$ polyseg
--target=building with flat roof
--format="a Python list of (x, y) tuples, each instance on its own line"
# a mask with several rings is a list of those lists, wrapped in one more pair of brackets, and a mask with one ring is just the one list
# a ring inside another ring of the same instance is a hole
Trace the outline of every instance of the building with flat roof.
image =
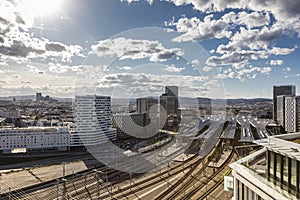
[(161, 119), (167, 119), (164, 121), (165, 120), (161, 120), (161, 127), (164, 127), (164, 129), (172, 129), (176, 130), (180, 121), (179, 105), (178, 96), (178, 87), (176, 86), (166, 86), (165, 89), (165, 93), (160, 96), (160, 103), (161, 109), (164, 108), (166, 112), (164, 112), (160, 111)]
[(70, 144), (70, 134), (67, 128), (41, 127), (29, 127), (25, 128), (0, 128), (0, 151), (6, 154), (10, 153), (19, 152), (38, 152), (54, 150), (63, 151), (67, 151)]
[(242, 158), (236, 162), (230, 164), (232, 171), (232, 175), (234, 179), (234, 199), (266, 199), (295, 200), (300, 198), (300, 133), (295, 133), (291, 134), (286, 134), (274, 136), (254, 141), (256, 144), (262, 147), (254, 153)]
[(158, 117), (150, 119), (147, 115), (147, 113), (122, 113), (120, 114), (113, 114), (111, 119), (113, 127), (116, 128), (117, 132), (117, 136), (118, 140), (123, 139), (129, 138), (131, 136), (139, 138), (148, 138), (153, 135), (157, 133), (159, 131), (158, 127), (159, 123)]
[[(145, 113), (149, 114), (149, 112), (152, 106), (157, 106), (158, 104), (158, 99), (152, 98), (140, 98), (136, 99), (136, 109), (137, 113)], [(159, 112), (157, 111), (154, 113), (156, 114)]]
[(299, 111), (300, 111), (299, 106), (300, 108), (300, 96), (286, 96), (285, 99), (285, 131), (291, 133), (300, 131)]
[(277, 121), (278, 125), (283, 126), (281, 127), (285, 128), (285, 99), (286, 95), (279, 95), (281, 96), (277, 96)]
[(277, 97), (281, 95), (291, 95), (295, 96), (296, 90), (296, 89), (295, 85), (282, 85), (278, 86), (273, 86), (273, 119), (276, 123), (277, 121)]
[(108, 141), (109, 140), (116, 140), (116, 129), (112, 128), (110, 119), (111, 117), (111, 98), (108, 96), (87, 95), (85, 96), (75, 96), (74, 108), (74, 112), (75, 132), (71, 136), (71, 142), (72, 140), (71, 146), (80, 146), (84, 145), (87, 146), (100, 144)]
[(39, 102), (43, 100), (43, 98), (42, 93), (36, 93), (36, 102)]

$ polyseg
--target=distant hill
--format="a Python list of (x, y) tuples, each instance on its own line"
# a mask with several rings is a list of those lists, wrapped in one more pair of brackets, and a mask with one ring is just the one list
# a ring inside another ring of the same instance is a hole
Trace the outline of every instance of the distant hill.
[[(264, 98), (260, 98), (246, 99), (242, 98), (232, 99), (215, 99), (200, 97), (196, 98), (184, 97), (179, 97), (179, 100), (181, 104), (207, 104), (211, 104), (211, 102), (215, 104), (224, 103), (224, 100), (228, 105), (233, 104), (246, 104), (265, 103), (271, 103), (273, 99)], [(0, 97), (0, 100), (12, 101), (14, 97), (17, 100), (29, 100), (29, 99), (34, 101), (37, 97), (34, 95), (24, 95), (22, 96), (16, 96)], [(112, 99), (113, 104), (118, 104), (129, 103), (128, 99)], [(57, 99), (58, 101), (67, 102), (72, 102), (72, 98), (71, 98), (52, 97), (53, 99)], [(131, 99), (130, 102), (135, 102), (135, 99)]]
[(243, 103), (248, 104), (263, 103), (271, 103), (272, 101), (272, 99), (264, 98), (259, 98), (247, 99), (239, 98), (237, 99), (227, 99), (227, 104), (238, 104)]
[(0, 100), (5, 101), (12, 101), (14, 97), (16, 100), (35, 100), (36, 98), (36, 96), (34, 95), (21, 95), (19, 96), (12, 96), (4, 97), (0, 97)]
[(242, 98), (234, 99), (215, 99), (198, 97), (196, 101), (196, 98), (181, 97), (183, 98), (179, 98), (180, 102), (180, 103), (185, 104), (197, 104), (195, 103), (202, 104), (212, 104), (210, 103), (217, 104), (223, 104), (225, 103), (229, 105), (234, 104), (247, 104), (266, 103), (271, 103), (272, 101), (272, 99), (264, 98), (260, 98), (246, 99)]

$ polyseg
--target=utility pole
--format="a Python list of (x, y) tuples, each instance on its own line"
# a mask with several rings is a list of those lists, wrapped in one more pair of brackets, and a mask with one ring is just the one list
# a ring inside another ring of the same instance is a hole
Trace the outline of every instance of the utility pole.
[(56, 179), (57, 183), (56, 187), (57, 193), (57, 200), (59, 199), (59, 179)]
[(63, 185), (62, 199), (63, 200), (67, 200), (67, 196), (66, 185), (67, 180), (64, 178), (62, 179)]
[(63, 185), (62, 198), (63, 200), (67, 200), (67, 196), (66, 185), (67, 180), (65, 178), (65, 168), (66, 166), (64, 161), (63, 163), (63, 176), (62, 181)]
[(97, 200), (101, 199), (100, 198), (100, 187), (99, 176), (99, 172), (96, 168), (94, 171), (96, 172), (97, 186)]
[(0, 172), (0, 200), (2, 199), (1, 196), (1, 191), (2, 193), (1, 188), (2, 178), (2, 174)]

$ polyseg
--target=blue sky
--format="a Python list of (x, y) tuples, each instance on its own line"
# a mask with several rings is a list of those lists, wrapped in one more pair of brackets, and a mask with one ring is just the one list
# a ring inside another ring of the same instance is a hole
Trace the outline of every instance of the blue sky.
[(0, 2), (0, 96), (33, 94), (39, 92), (54, 96), (71, 97), (78, 93), (98, 93), (113, 96), (117, 98), (124, 97), (153, 96), (161, 94), (165, 85), (178, 85), (181, 96), (196, 96), (226, 98), (246, 98), (263, 97), (272, 98), (272, 85), (291, 84), (300, 87), (299, 49), (300, 39), (300, 1), (288, 0), (268, 0), (264, 1), (254, 0), (229, 1), (217, 0), (208, 1), (202, 0), (155, 0), (151, 1), (121, 0), (23, 0), (12, 2), (8, 0)]

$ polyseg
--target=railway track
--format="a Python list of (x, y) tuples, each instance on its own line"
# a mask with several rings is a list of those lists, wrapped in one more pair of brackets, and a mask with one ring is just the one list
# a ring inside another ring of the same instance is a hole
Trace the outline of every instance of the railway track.
[(196, 155), (191, 158), (173, 167), (170, 167), (170, 169), (167, 168), (164, 170), (151, 176), (144, 178), (146, 179), (139, 180), (135, 182), (129, 182), (131, 183), (125, 186), (126, 187), (115, 188), (115, 190), (110, 193), (106, 193), (106, 194), (101, 196), (102, 199), (108, 198), (112, 196), (113, 196), (117, 199), (121, 198), (122, 196), (125, 197), (129, 195), (133, 195), (135, 192), (139, 192), (156, 184), (166, 181), (170, 176), (174, 176), (186, 170), (191, 168), (199, 159), (198, 155)]
[[(184, 196), (185, 197), (179, 198), (183, 200), (194, 199), (203, 199), (207, 197), (209, 195), (218, 187), (223, 183), (223, 179), (224, 175), (228, 175), (226, 174), (230, 172), (229, 164), (233, 161), (231, 160), (235, 159), (233, 151), (232, 151), (230, 155), (227, 159), (225, 163), (219, 168), (218, 167), (217, 171), (212, 171), (210, 176), (204, 177), (201, 181), (195, 182), (197, 183), (192, 186), (194, 187), (189, 187), (189, 188)], [(186, 188), (188, 187), (187, 185)]]
[[(194, 171), (198, 168), (201, 163), (201, 160), (199, 160), (188, 172), (170, 187), (164, 191), (156, 197), (154, 198), (158, 200), (165, 199), (173, 199), (180, 194), (181, 191), (184, 190), (184, 183), (189, 182), (188, 178), (194, 178), (194, 176), (191, 176)], [(198, 169), (196, 173), (197, 174), (202, 172), (203, 166), (201, 166), (199, 171)], [(206, 163), (205, 162), (204, 167), (208, 165), (208, 163)], [(183, 187), (180, 187), (181, 186)]]
[[(118, 189), (115, 185), (129, 178), (129, 174), (115, 170), (108, 170), (106, 178), (106, 173), (98, 174), (94, 170), (90, 170), (85, 173), (79, 174), (76, 176), (68, 176), (63, 184), (62, 180), (59, 184), (55, 180), (50, 183), (45, 187), (34, 190), (34, 188), (27, 191), (25, 190), (15, 191), (14, 193), (10, 193), (10, 199), (42, 199), (44, 200), (61, 199), (64, 194), (68, 199), (94, 199), (101, 195), (101, 199), (108, 198), (112, 199), (112, 196), (120, 197), (124, 197), (142, 189), (145, 189), (150, 186), (165, 180), (169, 175), (174, 175), (178, 174), (184, 170), (187, 170), (192, 165), (199, 159), (198, 155), (194, 155), (194, 156), (187, 160), (181, 163), (166, 169), (162, 169), (160, 173), (156, 173), (148, 177), (141, 179), (129, 184), (122, 188), (118, 187)], [(107, 167), (102, 167), (100, 168), (96, 168), (100, 171), (106, 172)], [(5, 198), (8, 199), (8, 194)]]

